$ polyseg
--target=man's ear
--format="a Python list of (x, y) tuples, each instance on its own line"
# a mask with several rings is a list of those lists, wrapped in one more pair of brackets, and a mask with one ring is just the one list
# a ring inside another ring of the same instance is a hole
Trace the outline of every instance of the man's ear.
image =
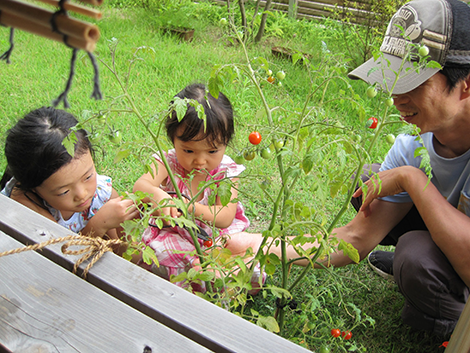
[(461, 99), (466, 99), (470, 97), (470, 75), (468, 75), (462, 82), (462, 88), (461, 95)]

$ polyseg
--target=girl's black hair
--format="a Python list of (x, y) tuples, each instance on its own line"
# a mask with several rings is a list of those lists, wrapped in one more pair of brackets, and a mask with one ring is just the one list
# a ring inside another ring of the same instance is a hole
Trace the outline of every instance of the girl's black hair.
[(74, 158), (69, 154), (62, 143), (65, 137), (70, 133), (70, 129), (78, 123), (75, 117), (70, 113), (50, 107), (42, 107), (29, 113), (7, 132), (5, 147), (5, 156), (7, 160), (7, 167), (0, 183), (1, 190), (13, 176), (17, 181), (16, 187), (26, 192), (30, 191), (41, 184), (54, 173), (73, 159), (79, 157), (88, 152), (92, 153), (92, 147), (87, 137), (86, 131), (82, 129), (75, 131), (76, 138)]
[[(184, 117), (181, 121), (178, 121), (176, 111), (172, 111), (168, 116), (166, 123), (166, 129), (168, 138), (173, 142), (177, 138), (185, 142), (196, 139), (201, 140), (207, 139), (209, 144), (213, 145), (218, 144), (228, 145), (231, 140), (234, 133), (233, 108), (229, 100), (223, 93), (219, 93), (219, 97), (216, 99), (211, 95), (203, 84), (192, 84), (185, 88), (175, 96), (182, 99), (186, 98), (196, 100), (203, 106), (206, 117), (206, 127), (204, 131), (204, 121), (199, 118), (196, 109), (188, 104), (188, 108)], [(177, 137), (177, 131), (181, 125), (185, 128)]]

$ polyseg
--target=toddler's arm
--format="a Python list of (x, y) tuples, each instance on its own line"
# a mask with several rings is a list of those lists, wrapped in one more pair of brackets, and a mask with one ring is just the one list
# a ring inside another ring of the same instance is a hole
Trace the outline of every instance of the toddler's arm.
[[(196, 208), (194, 209), (190, 208), (189, 212), (195, 212), (195, 216), (213, 224), (218, 228), (226, 228), (230, 226), (235, 218), (237, 210), (237, 203), (230, 202), (227, 206), (223, 206), (219, 197), (217, 197), (215, 204), (211, 206), (204, 205), (197, 203), (192, 204)], [(232, 187), (231, 192), (231, 200), (237, 198), (238, 193), (236, 189)], [(237, 178), (231, 179), (235, 184), (238, 180)]]
[[(157, 204), (165, 199), (172, 199), (172, 197), (166, 192), (159, 187), (168, 177), (168, 173), (164, 165), (160, 162), (156, 161), (157, 168), (155, 165), (152, 165), (153, 172), (153, 176), (150, 172), (143, 175), (136, 181), (133, 188), (133, 192), (140, 191), (145, 192), (153, 196), (152, 198), (146, 197), (142, 200), (144, 203)], [(173, 217), (177, 217), (180, 215), (178, 211), (175, 207), (162, 207), (162, 212), (167, 215)]]

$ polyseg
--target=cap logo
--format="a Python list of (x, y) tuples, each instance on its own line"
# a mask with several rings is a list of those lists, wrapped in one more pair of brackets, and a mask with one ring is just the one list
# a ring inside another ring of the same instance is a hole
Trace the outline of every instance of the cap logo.
[(414, 8), (405, 5), (393, 16), (390, 22), (380, 50), (384, 53), (400, 57), (404, 57), (407, 49), (407, 44), (411, 41), (416, 43), (421, 41), (423, 32), (421, 24), (422, 25)]

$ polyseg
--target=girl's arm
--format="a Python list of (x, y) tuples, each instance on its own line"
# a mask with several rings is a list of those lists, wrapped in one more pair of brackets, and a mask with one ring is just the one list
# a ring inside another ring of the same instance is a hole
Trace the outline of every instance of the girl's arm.
[[(195, 212), (195, 216), (200, 218), (212, 224), (218, 228), (225, 228), (229, 227), (232, 223), (235, 217), (237, 209), (237, 203), (230, 202), (227, 206), (222, 206), (219, 196), (218, 198), (217, 196), (215, 205), (209, 206), (200, 204), (196, 202), (190, 207), (189, 212)], [(232, 187), (231, 192), (231, 200), (237, 198), (238, 193), (236, 189)], [(239, 179), (235, 178), (231, 180), (236, 184)]]
[[(142, 200), (144, 203), (157, 204), (165, 199), (171, 199), (171, 196), (163, 190), (162, 190), (160, 186), (168, 177), (168, 173), (165, 167), (162, 163), (157, 160), (155, 164), (152, 164), (153, 176), (150, 172), (143, 175), (136, 181), (133, 188), (133, 192), (140, 191), (144, 192), (148, 194), (153, 195), (152, 197), (146, 197)], [(168, 216), (177, 217), (180, 215), (176, 208), (172, 207), (166, 207), (162, 208), (162, 212)]]

